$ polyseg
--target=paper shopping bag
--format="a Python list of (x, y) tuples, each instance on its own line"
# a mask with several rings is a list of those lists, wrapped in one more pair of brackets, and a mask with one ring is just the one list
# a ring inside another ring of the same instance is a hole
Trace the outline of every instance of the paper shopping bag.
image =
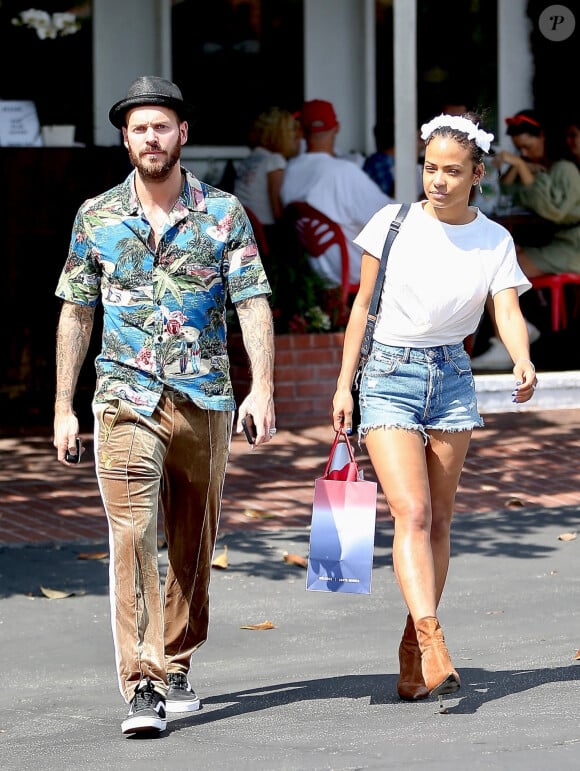
[[(369, 594), (371, 589), (375, 531), (377, 488), (376, 482), (361, 480), (348, 438), (344, 436), (351, 458), (342, 469), (331, 471), (333, 455), (337, 444), (335, 440), (324, 475), (315, 481), (306, 586), (307, 590)], [(348, 478), (333, 478), (337, 473)]]

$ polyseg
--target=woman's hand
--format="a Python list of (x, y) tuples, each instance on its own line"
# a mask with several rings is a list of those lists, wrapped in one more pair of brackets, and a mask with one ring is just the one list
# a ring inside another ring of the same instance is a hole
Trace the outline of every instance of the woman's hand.
[(352, 420), (354, 405), (354, 400), (350, 391), (342, 389), (338, 389), (335, 393), (333, 400), (333, 410), (332, 414), (333, 420), (333, 427), (336, 432), (343, 428), (348, 436), (352, 433)]
[(509, 167), (502, 175), (501, 179), (504, 184), (513, 184), (518, 176), (524, 185), (528, 185), (532, 183), (536, 174), (546, 170), (544, 165), (537, 163), (531, 163), (520, 155), (504, 150), (500, 150), (493, 158), (492, 163), (496, 168), (501, 169), (502, 165), (508, 163)]
[(535, 367), (531, 361), (527, 359), (518, 359), (515, 363), (513, 370), (514, 375), (516, 379), (516, 385), (512, 394), (512, 399), (514, 403), (520, 404), (529, 401), (533, 396), (538, 382), (535, 371)]
[(511, 152), (506, 150), (501, 150), (495, 154), (493, 161), (493, 165), (500, 167), (504, 164), (508, 164), (511, 166), (517, 166), (521, 162), (525, 162), (520, 155)]

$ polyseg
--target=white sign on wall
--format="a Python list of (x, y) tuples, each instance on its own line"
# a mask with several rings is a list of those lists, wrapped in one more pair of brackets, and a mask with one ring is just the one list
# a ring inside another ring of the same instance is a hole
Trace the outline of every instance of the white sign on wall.
[(33, 101), (0, 100), (0, 147), (20, 147), (43, 146), (38, 117), (35, 105)]

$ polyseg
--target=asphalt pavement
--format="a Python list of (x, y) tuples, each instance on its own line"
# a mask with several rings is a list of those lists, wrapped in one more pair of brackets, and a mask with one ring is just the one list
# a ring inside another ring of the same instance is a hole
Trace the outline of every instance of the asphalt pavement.
[[(455, 521), (450, 571), (440, 617), (452, 658), (462, 680), (461, 691), (445, 699), (447, 714), (438, 714), (436, 700), (405, 704), (396, 697), (397, 649), (405, 615), (391, 565), (391, 522), (378, 521), (371, 594), (355, 595), (306, 591), (304, 567), (286, 562), (283, 554), (307, 555), (308, 528), (234, 530), (220, 535), (215, 555), (227, 553), (227, 568), (212, 571), (210, 639), (194, 656), (190, 678), (203, 703), (199, 713), (169, 716), (168, 730), (155, 739), (126, 738), (119, 727), (127, 711), (116, 685), (109, 615), (107, 543), (71, 543), (3, 548), (0, 552), (0, 624), (4, 717), (0, 724), (0, 758), (3, 771), (63, 771), (138, 769), (180, 770), (303, 771), (362, 769), (496, 769), (538, 771), (580, 768), (580, 662), (574, 658), (580, 643), (579, 540), (561, 537), (578, 529), (577, 506), (525, 507), (458, 516)], [(242, 627), (270, 621), (273, 629), (254, 631)], [(67, 595), (53, 600), (45, 595), (56, 591)], [(160, 548), (161, 565), (166, 565), (166, 551)]]

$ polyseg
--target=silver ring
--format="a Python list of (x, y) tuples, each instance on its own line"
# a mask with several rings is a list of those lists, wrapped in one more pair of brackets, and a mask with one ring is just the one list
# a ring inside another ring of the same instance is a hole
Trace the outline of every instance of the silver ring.
[(269, 435), (272, 436), (276, 434), (277, 433), (277, 429), (275, 428), (270, 428), (269, 431)]

